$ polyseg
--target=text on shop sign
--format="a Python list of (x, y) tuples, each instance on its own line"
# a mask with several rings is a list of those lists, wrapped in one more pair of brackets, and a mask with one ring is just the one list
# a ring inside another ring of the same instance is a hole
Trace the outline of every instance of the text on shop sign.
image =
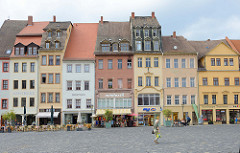
[(143, 111), (149, 112), (151, 110), (152, 111), (156, 111), (156, 108), (143, 108)]

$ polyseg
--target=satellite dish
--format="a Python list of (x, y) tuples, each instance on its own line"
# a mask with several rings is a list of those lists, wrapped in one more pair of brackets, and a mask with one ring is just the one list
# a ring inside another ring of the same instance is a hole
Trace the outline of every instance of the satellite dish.
[(177, 48), (177, 46), (172, 47), (174, 48), (175, 51)]
[(5, 53), (9, 55), (10, 53), (11, 55), (11, 50), (9, 48)]

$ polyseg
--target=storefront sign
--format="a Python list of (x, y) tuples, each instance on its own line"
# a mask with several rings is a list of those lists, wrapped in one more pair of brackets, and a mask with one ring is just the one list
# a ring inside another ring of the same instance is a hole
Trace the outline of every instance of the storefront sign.
[(107, 94), (104, 96), (109, 97), (124, 97), (124, 93), (118, 93), (120, 94), (113, 93), (115, 94)]
[(23, 95), (21, 96), (26, 95), (35, 95), (35, 93), (33, 92), (14, 92), (13, 95)]
[(240, 107), (240, 105), (235, 105), (232, 107)]
[(72, 96), (85, 96), (87, 94), (72, 94)]
[(151, 110), (152, 111), (156, 111), (156, 108), (143, 108), (143, 111), (149, 112)]

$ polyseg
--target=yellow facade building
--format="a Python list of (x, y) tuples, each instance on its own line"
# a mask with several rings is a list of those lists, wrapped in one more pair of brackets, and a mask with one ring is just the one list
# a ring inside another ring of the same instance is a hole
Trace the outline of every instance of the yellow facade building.
[[(199, 51), (201, 55), (199, 58), (199, 92), (200, 110), (200, 114), (203, 118), (204, 124), (226, 124), (233, 123), (236, 117), (239, 117), (240, 108), (238, 104), (240, 92), (239, 79), (240, 75), (239, 66), (239, 53), (230, 48), (225, 40), (220, 41), (212, 41), (193, 43), (195, 47), (201, 45), (198, 51)], [(203, 50), (200, 48), (204, 48)]]

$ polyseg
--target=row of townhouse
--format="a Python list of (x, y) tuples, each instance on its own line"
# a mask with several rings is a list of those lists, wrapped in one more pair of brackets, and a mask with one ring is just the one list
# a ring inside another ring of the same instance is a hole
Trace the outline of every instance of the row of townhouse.
[[(163, 109), (172, 109), (172, 120), (184, 119), (188, 116), (192, 119), (191, 124), (198, 124), (198, 119), (201, 115), (205, 123), (210, 120), (216, 123), (231, 123), (235, 117), (240, 117), (238, 102), (240, 73), (239, 68), (239, 41), (226, 39), (221, 40), (189, 41), (182, 36), (177, 36), (175, 31), (172, 36), (161, 36), (161, 26), (157, 20), (154, 12), (149, 16), (136, 16), (133, 11), (128, 22), (118, 22), (104, 21), (102, 16), (99, 23), (85, 23), (57, 22), (55, 15), (52, 22), (34, 22), (31, 15), (27, 21), (6, 20), (1, 28), (0, 35), (1, 89), (0, 95), (1, 103), (0, 115), (12, 109), (17, 115), (16, 123), (22, 123), (24, 118), (24, 106), (26, 106), (27, 124), (37, 123), (41, 125), (49, 123), (51, 105), (54, 109), (54, 124), (77, 123), (77, 117), (80, 112), (84, 122), (92, 123), (92, 119), (101, 120), (106, 109), (112, 109), (115, 121), (126, 119), (130, 127), (131, 121), (137, 115), (137, 125), (153, 125), (155, 119), (159, 116), (162, 124), (164, 123)], [(4, 124), (2, 118), (0, 124)]]

